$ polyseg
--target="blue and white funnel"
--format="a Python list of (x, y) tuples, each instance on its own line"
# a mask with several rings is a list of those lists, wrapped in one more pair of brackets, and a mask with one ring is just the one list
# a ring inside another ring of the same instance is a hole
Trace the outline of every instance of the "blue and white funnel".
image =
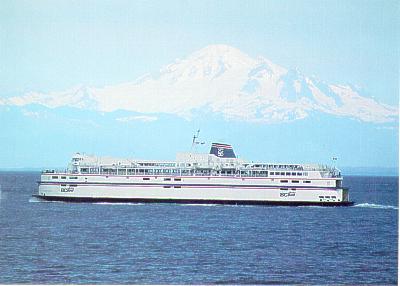
[(210, 154), (212, 154), (218, 157), (223, 158), (236, 158), (236, 156), (231, 145), (227, 144), (219, 143), (212, 143), (211, 149), (210, 150)]

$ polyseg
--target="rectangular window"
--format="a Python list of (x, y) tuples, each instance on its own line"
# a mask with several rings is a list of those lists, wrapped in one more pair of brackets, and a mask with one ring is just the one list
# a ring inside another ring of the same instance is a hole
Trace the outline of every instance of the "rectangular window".
[(292, 176), (296, 176), (296, 173), (294, 172), (291, 173)]
[(52, 176), (52, 179), (58, 179), (58, 176)]
[(302, 176), (302, 173), (300, 172), (297, 173), (298, 176)]
[(331, 196), (331, 198), (336, 199), (336, 196)]
[(181, 186), (174, 186), (174, 188), (181, 188)]
[(69, 177), (69, 179), (78, 179), (78, 177), (74, 177), (76, 176), (73, 177)]
[(171, 178), (164, 178), (164, 181), (171, 181)]
[(174, 178), (174, 181), (181, 181), (181, 178)]
[(163, 188), (170, 188), (172, 186), (163, 186)]
[(290, 172), (286, 172), (286, 175), (289, 176), (292, 174)]
[(310, 183), (312, 182), (308, 180), (306, 181), (302, 181), (305, 183)]
[(64, 176), (62, 176), (61, 179), (66, 179), (66, 177)]
[(281, 183), (288, 183), (288, 180), (280, 180)]
[(288, 190), (288, 188), (280, 188), (280, 190)]
[(324, 197), (329, 199), (330, 197), (331, 196), (326, 196)]
[(292, 180), (292, 183), (299, 183), (299, 181), (297, 180)]
[(283, 172), (279, 172), (281, 173), (279, 174), (284, 176), (286, 174)]
[(143, 178), (143, 180), (150, 180), (150, 178)]
[(325, 197), (323, 196), (319, 196), (320, 199), (323, 199)]
[(270, 175), (274, 175), (274, 172), (270, 172)]

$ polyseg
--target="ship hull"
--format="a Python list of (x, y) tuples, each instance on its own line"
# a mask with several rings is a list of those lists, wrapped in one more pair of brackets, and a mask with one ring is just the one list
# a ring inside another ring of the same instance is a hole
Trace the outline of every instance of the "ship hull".
[(305, 205), (338, 206), (351, 205), (347, 189), (337, 186), (335, 180), (330, 179), (298, 180), (287, 178), (290, 180), (268, 178), (216, 177), (194, 176), (190, 177), (158, 176), (90, 176), (58, 174), (53, 176), (43, 175), (39, 184), (37, 196), (45, 200), (79, 202), (118, 202), (173, 203), (205, 204), (262, 205)]
[(101, 197), (83, 197), (61, 196), (48, 196), (34, 195), (33, 197), (40, 198), (38, 199), (49, 201), (75, 202), (78, 203), (99, 203), (103, 202), (110, 203), (165, 203), (188, 204), (210, 204), (233, 205), (259, 205), (282, 206), (351, 206), (355, 203), (350, 201), (334, 202), (322, 202), (300, 201), (271, 201), (249, 200), (232, 200), (198, 199), (176, 199), (178, 198), (171, 199), (137, 198), (123, 198)]

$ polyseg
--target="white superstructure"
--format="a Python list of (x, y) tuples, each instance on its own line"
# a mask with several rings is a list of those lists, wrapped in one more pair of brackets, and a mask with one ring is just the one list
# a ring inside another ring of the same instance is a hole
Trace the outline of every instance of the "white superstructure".
[(65, 172), (44, 171), (41, 176), (37, 197), (48, 200), (79, 201), (112, 201), (200, 203), (250, 204), (309, 205), (350, 205), (348, 190), (342, 187), (342, 178), (340, 172), (335, 168), (319, 165), (283, 164), (259, 163), (247, 162), (235, 157), (232, 146), (225, 144), (213, 143), (209, 154), (204, 154), (192, 152), (186, 153), (178, 153), (175, 161), (159, 161), (120, 159), (90, 156), (78, 153), (73, 156), (68, 168)]

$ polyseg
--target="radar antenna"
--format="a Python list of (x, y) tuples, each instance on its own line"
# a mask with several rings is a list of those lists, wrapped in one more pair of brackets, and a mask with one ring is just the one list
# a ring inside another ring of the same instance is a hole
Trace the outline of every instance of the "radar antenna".
[(191, 150), (193, 151), (197, 146), (198, 145), (204, 145), (205, 143), (206, 142), (202, 142), (198, 141), (199, 137), (200, 129), (198, 129), (196, 133), (193, 135), (192, 144)]

